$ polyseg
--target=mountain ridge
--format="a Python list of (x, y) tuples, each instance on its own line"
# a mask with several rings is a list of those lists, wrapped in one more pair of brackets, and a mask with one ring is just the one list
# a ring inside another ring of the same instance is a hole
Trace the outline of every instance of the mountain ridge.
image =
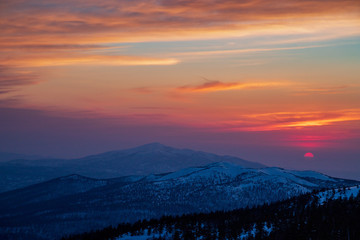
[[(188, 168), (173, 172), (143, 176), (127, 176), (110, 179), (92, 179), (76, 175), (70, 175), (20, 189), (0, 194), (0, 234), (10, 232), (13, 226), (17, 226), (15, 231), (21, 230), (33, 234), (42, 229), (43, 234), (47, 233), (47, 239), (53, 239), (60, 236), (66, 228), (67, 233), (71, 233), (88, 231), (90, 226), (95, 229), (124, 222), (134, 222), (141, 219), (159, 218), (164, 215), (179, 215), (192, 213), (220, 211), (240, 208), (251, 207), (286, 199), (323, 188), (337, 188), (359, 184), (360, 182), (333, 178), (317, 172), (287, 170), (278, 168), (263, 168), (259, 169), (245, 168), (231, 163), (221, 162), (197, 167)], [(58, 229), (63, 229), (59, 233)]]
[(176, 171), (184, 168), (209, 164), (213, 162), (219, 162), (223, 161), (236, 163), (246, 167), (260, 168), (266, 166), (259, 163), (247, 161), (237, 157), (225, 156), (188, 149), (180, 149), (171, 147), (158, 143), (151, 143), (132, 148), (107, 152), (76, 159), (51, 159), (29, 160), (15, 160), (5, 163), (0, 163), (0, 192), (11, 190), (37, 183), (61, 176), (72, 174), (77, 174), (93, 178), (114, 178), (122, 176), (135, 175), (144, 175)]

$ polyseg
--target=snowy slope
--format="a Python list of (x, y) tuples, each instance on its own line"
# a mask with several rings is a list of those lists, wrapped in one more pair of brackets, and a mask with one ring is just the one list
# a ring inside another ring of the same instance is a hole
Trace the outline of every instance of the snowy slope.
[(329, 190), (324, 191), (320, 192), (316, 195), (320, 204), (322, 204), (327, 201), (331, 200), (335, 200), (340, 198), (344, 199), (348, 199), (352, 197), (356, 197), (360, 192), (360, 185), (358, 185), (354, 186), (345, 188), (340, 188)]
[(7, 212), (14, 208), (19, 208), (20, 206), (24, 206), (38, 202), (47, 201), (53, 199), (57, 199), (66, 196), (89, 191), (91, 189), (107, 185), (110, 181), (104, 180), (93, 179), (74, 174), (67, 176), (58, 178), (45, 182), (38, 184), (33, 185), (26, 188), (14, 190), (9, 192), (0, 194), (0, 212), (4, 211), (4, 206)]
[(74, 168), (82, 166), (76, 171), (80, 174), (85, 175), (91, 173), (93, 177), (115, 177), (123, 175), (146, 175), (151, 174), (177, 171), (188, 167), (201, 166), (217, 162), (231, 162), (246, 168), (260, 168), (265, 166), (261, 164), (244, 160), (236, 157), (215, 155), (215, 154), (187, 149), (179, 149), (163, 145), (159, 143), (152, 143), (135, 148), (118, 151), (114, 151), (73, 160), (71, 164)]
[(198, 151), (187, 149), (179, 149), (163, 145), (159, 143), (152, 143), (134, 148), (117, 151), (113, 151), (77, 159), (50, 159), (28, 160), (18, 160), (5, 163), (0, 163), (0, 192), (16, 189), (38, 183), (58, 177), (71, 174), (77, 174), (93, 178), (112, 178), (131, 175), (144, 175), (178, 171), (185, 168), (210, 164), (216, 162), (230, 162), (248, 168), (260, 168), (265, 166), (261, 164), (244, 160), (236, 157), (224, 156)]
[(11, 226), (18, 226), (12, 231), (25, 230), (32, 226), (35, 230), (42, 229), (42, 234), (48, 234), (53, 238), (60, 234), (85, 231), (123, 222), (132, 222), (142, 219), (157, 218), (163, 215), (178, 215), (197, 212), (210, 212), (218, 210), (228, 210), (259, 205), (289, 198), (318, 189), (356, 185), (359, 182), (333, 178), (319, 173), (311, 172), (292, 171), (279, 168), (246, 168), (232, 163), (221, 162), (208, 164), (204, 166), (187, 168), (174, 172), (141, 176), (131, 176), (112, 179), (100, 180), (74, 175), (59, 178), (46, 182), (13, 191), (0, 194), (0, 236), (2, 231), (10, 231)]
[(312, 171), (303, 171), (287, 170), (280, 168), (273, 167), (269, 168), (263, 168), (255, 169), (247, 168), (231, 163), (223, 162), (219, 162), (200, 167), (187, 168), (172, 173), (157, 175), (151, 175), (143, 179), (146, 180), (155, 182), (168, 181), (185, 182), (200, 181), (205, 179), (218, 180), (223, 180), (241, 177), (243, 179), (243, 183), (248, 182), (253, 182), (256, 184), (267, 181), (272, 180), (283, 183), (291, 182), (297, 185), (312, 188), (320, 187), (321, 182), (336, 183), (343, 180), (335, 179), (320, 173)]

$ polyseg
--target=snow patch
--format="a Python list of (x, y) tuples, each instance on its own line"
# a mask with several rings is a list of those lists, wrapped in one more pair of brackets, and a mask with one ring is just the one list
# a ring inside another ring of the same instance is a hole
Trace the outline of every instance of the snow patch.
[(334, 200), (342, 198), (343, 199), (348, 199), (352, 196), (354, 197), (358, 196), (358, 195), (360, 191), (360, 186), (358, 185), (356, 186), (344, 188), (340, 188), (331, 190), (324, 191), (317, 194), (317, 196), (319, 199), (319, 204), (321, 205), (330, 200)]

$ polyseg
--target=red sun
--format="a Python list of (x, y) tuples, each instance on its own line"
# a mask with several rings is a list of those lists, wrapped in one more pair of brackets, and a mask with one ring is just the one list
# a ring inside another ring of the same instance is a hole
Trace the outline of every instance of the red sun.
[(312, 158), (315, 156), (311, 153), (309, 152), (305, 154), (304, 157), (308, 158)]

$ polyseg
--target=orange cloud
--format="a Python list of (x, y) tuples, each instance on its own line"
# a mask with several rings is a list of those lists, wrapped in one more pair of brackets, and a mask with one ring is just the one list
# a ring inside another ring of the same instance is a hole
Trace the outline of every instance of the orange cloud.
[(18, 87), (25, 85), (35, 84), (38, 83), (38, 76), (32, 72), (23, 70), (15, 69), (5, 66), (0, 65), (0, 94), (3, 94), (15, 91)]
[[(272, 1), (264, 0), (238, 1), (226, 0), (215, 0), (210, 3), (206, 0), (187, 1), (179, 0), (160, 1), (150, 0), (121, 1), (105, 0), (100, 2), (94, 0), (84, 1), (80, 0), (68, 1), (55, 0), (48, 4), (42, 4), (34, 0), (2, 1), (0, 9), (0, 60), (10, 64), (32, 66), (101, 64), (118, 65), (170, 65), (175, 64), (180, 60), (172, 58), (159, 58), (155, 56), (110, 56), (95, 54), (90, 51), (110, 48), (114, 44), (134, 42), (209, 39), (250, 36), (269, 35), (300, 35), (314, 39), (326, 35), (328, 39), (360, 35), (360, 23), (358, 18), (359, 6), (355, 1), (334, 1), (310, 0), (303, 1), (295, 0), (288, 1), (278, 0), (275, 5)], [(180, 54), (169, 54), (176, 56), (207, 56), (211, 55), (273, 51), (319, 47), (324, 45), (314, 45), (301, 47), (231, 49), (233, 50), (187, 52)], [(63, 52), (66, 56), (36, 56), (40, 52), (49, 53), (50, 51), (58, 53)]]
[(309, 127), (315, 127), (333, 125), (337, 123), (344, 123), (360, 121), (360, 109), (351, 109), (347, 110), (343, 110), (324, 112), (278, 112), (262, 114), (256, 114), (239, 116), (240, 120), (236, 121), (229, 121), (224, 123), (224, 127), (231, 131), (271, 131), (278, 130), (295, 129), (299, 129)]
[(348, 86), (344, 86), (346, 85), (342, 86), (331, 87), (325, 88), (326, 87), (321, 88), (308, 88), (298, 91), (294, 92), (294, 95), (303, 95), (320, 94), (340, 94), (345, 92), (348, 88)]
[(267, 0), (239, 2), (228, 0), (223, 1), (215, 0), (210, 3), (206, 0), (188, 1), (177, 0), (163, 1), (148, 0), (124, 1), (105, 0), (100, 2), (93, 0), (86, 1), (76, 0), (70, 2), (55, 0), (48, 4), (39, 4), (32, 0), (2, 2), (0, 27), (2, 31), (1, 43), (20, 45), (33, 43), (42, 44), (54, 43), (59, 44), (69, 44), (110, 43), (136, 41), (196, 39), (235, 37), (258, 33), (262, 31), (273, 34), (279, 32), (287, 34), (298, 33), (309, 33), (314, 28), (318, 31), (325, 29), (339, 29), (343, 31), (330, 31), (338, 37), (344, 35), (359, 34), (359, 25), (358, 18), (359, 6), (356, 1), (331, 1), (311, 0), (304, 1), (294, 0), (290, 1), (280, 0), (275, 3)]
[(325, 47), (329, 45), (311, 45), (309, 46), (288, 47), (272, 48), (255, 48), (239, 49), (223, 50), (203, 51), (187, 52), (179, 53), (176, 55), (181, 56), (202, 56), (221, 55), (233, 54), (250, 53), (266, 52), (275, 51), (293, 50), (304, 49), (321, 47)]
[(52, 55), (46, 54), (48, 55), (35, 55), (25, 56), (17, 58), (9, 58), (4, 61), (5, 64), (10, 65), (17, 65), (29, 67), (55, 66), (70, 65), (131, 65), (172, 65), (178, 63), (179, 61), (175, 59), (169, 58), (157, 58), (134, 56), (122, 56), (100, 55), (78, 55), (68, 56), (64, 55), (62, 56)]
[(263, 88), (277, 86), (286, 85), (286, 83), (278, 82), (249, 82), (245, 83), (235, 82), (226, 83), (218, 81), (208, 81), (204, 83), (205, 84), (190, 86), (182, 86), (177, 88), (176, 90), (182, 92), (211, 92), (218, 91), (237, 90), (246, 89)]

